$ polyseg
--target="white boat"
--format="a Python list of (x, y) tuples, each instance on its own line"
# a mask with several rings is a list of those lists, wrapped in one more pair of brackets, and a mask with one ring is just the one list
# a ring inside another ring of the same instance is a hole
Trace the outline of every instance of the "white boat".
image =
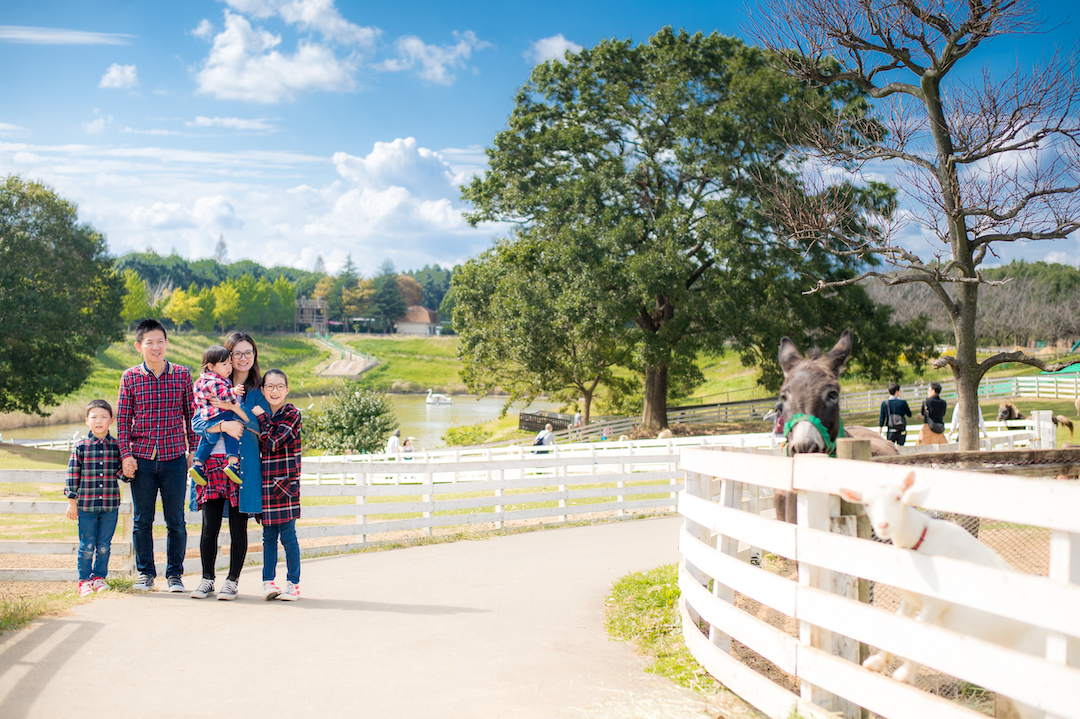
[(443, 394), (435, 393), (429, 387), (426, 399), (426, 404), (448, 404), (452, 402), (451, 397)]

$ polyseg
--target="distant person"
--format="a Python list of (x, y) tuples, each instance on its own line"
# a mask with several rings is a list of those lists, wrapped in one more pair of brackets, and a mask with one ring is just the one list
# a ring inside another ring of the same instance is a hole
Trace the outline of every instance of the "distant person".
[(186, 592), (181, 578), (187, 543), (184, 502), (189, 462), (187, 454), (197, 447), (197, 437), (191, 426), (193, 415), (193, 385), (190, 370), (166, 360), (168, 342), (165, 327), (155, 319), (141, 321), (135, 330), (135, 347), (145, 361), (123, 372), (119, 389), (117, 409), (117, 438), (124, 476), (130, 478), (134, 510), (132, 539), (138, 577), (132, 588), (137, 591), (153, 591), (157, 572), (154, 557), (153, 523), (159, 494), (167, 528), (166, 549), (167, 592)]
[(416, 438), (409, 435), (404, 442), (401, 449), (402, 453), (413, 453), (415, 449), (414, 442)]
[[(961, 414), (959, 402), (954, 408), (952, 418), (948, 430), (947, 436), (958, 440), (958, 435), (959, 423)], [(979, 432), (982, 438), (988, 438), (988, 432), (981, 409), (977, 413)]]
[(119, 446), (116, 439), (108, 432), (113, 420), (113, 409), (104, 399), (95, 399), (88, 404), (85, 422), (91, 431), (73, 447), (68, 466), (65, 494), (69, 501), (66, 517), (78, 521), (79, 547), (77, 565), (79, 578), (78, 589), (80, 597), (105, 590), (112, 542), (118, 519), (120, 492), (117, 480), (129, 481), (122, 473)]
[(573, 417), (572, 424), (573, 428), (580, 428), (583, 424), (583, 417), (580, 410), (576, 408), (575, 413)]
[[(539, 432), (533, 442), (533, 446), (538, 446), (549, 447), (555, 444), (555, 439), (553, 431), (553, 426), (549, 423), (547, 423), (544, 429)], [(538, 450), (538, 453), (548, 453), (550, 449), (544, 449), (542, 450)]]
[(900, 446), (904, 446), (906, 439), (906, 418), (911, 417), (912, 413), (907, 402), (899, 397), (900, 385), (894, 382), (889, 385), (888, 390), (890, 396), (886, 401), (882, 402), (879, 415), (879, 428), (887, 428), (887, 439)]
[(947, 410), (947, 403), (940, 397), (941, 385), (937, 382), (932, 382), (929, 387), (926, 399), (922, 402), (921, 413), (924, 421), (917, 443), (919, 445), (944, 444), (948, 442), (945, 433), (944, 417)]
[[(234, 386), (231, 380), (233, 368), (231, 352), (222, 345), (212, 345), (203, 352), (201, 373), (194, 386), (195, 407), (208, 428), (226, 421), (250, 421), (239, 402), (244, 392), (244, 385)], [(243, 484), (239, 472), (239, 454), (240, 440), (226, 434), (220, 433), (212, 439), (201, 437), (188, 474), (196, 485), (205, 485), (204, 467), (219, 438), (223, 443), (227, 462), (224, 471), (229, 480), (237, 484)], [(216, 404), (210, 402), (216, 399)]]
[[(286, 601), (297, 601), (300, 597), (300, 549), (296, 533), (296, 521), (301, 516), (300, 483), (302, 444), (302, 418), (298, 409), (286, 401), (289, 391), (287, 375), (279, 369), (270, 369), (263, 376), (263, 394), (269, 406), (269, 412), (257, 406), (252, 411), (258, 419), (260, 427), (260, 445), (263, 473), (262, 497), (263, 595), (267, 601), (277, 598)], [(286, 563), (286, 582), (282, 592), (276, 584), (277, 552), (279, 538), (284, 551)]]
[(400, 429), (395, 429), (391, 434), (388, 439), (385, 451), (386, 454), (391, 455), (398, 454), (400, 451)]

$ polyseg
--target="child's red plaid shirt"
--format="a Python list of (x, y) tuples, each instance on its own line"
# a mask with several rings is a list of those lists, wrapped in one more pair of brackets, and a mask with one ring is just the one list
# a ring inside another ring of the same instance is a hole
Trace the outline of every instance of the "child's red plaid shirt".
[(300, 517), (300, 506), (301, 432), (302, 422), (300, 412), (291, 404), (285, 404), (272, 415), (265, 413), (259, 416), (260, 430), (260, 444), (263, 480), (262, 495), (262, 521), (264, 525), (283, 524)]

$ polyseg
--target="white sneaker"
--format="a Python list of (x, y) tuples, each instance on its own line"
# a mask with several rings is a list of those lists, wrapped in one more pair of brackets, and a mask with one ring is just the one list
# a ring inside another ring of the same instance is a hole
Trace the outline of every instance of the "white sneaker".
[(217, 600), (235, 600), (238, 596), (238, 581), (226, 580), (223, 584), (217, 595)]
[(300, 597), (300, 591), (299, 584), (295, 585), (288, 581), (285, 583), (285, 589), (278, 599), (285, 601), (297, 601)]
[(262, 591), (265, 600), (269, 601), (278, 597), (281, 593), (281, 591), (273, 581), (264, 581), (262, 585)]
[(214, 593), (214, 580), (203, 578), (197, 588), (188, 595), (194, 598), (201, 599), (205, 598)]
[(106, 590), (109, 588), (104, 578), (100, 577), (96, 577), (91, 580), (91, 585), (92, 589), (96, 592), (101, 592)]
[(78, 582), (78, 593), (79, 597), (85, 597), (91, 595), (94, 591), (91, 580), (83, 580)]

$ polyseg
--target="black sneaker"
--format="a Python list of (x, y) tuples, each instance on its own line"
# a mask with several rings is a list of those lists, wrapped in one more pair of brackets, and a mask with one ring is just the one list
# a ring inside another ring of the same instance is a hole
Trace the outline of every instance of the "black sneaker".
[(200, 599), (205, 598), (214, 593), (214, 580), (203, 578), (197, 588), (190, 593), (190, 597)]
[(182, 593), (186, 591), (185, 587), (180, 576), (172, 576), (167, 578), (167, 591), (173, 593)]
[(154, 589), (155, 577), (148, 574), (140, 574), (136, 582), (131, 588), (135, 591), (153, 591)]
[(238, 582), (233, 580), (227, 580), (222, 584), (222, 589), (218, 592), (217, 599), (220, 600), (235, 600), (238, 596)]

